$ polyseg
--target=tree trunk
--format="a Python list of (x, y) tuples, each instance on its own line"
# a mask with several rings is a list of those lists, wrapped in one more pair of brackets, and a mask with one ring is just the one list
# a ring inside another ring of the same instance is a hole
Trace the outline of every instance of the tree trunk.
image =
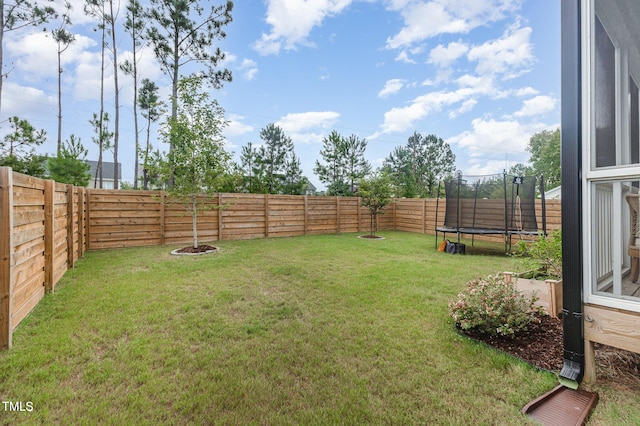
[(194, 249), (198, 247), (197, 230), (197, 196), (193, 196), (192, 199), (192, 212), (193, 234), (193, 245)]
[(114, 99), (115, 103), (114, 134), (114, 143), (113, 147), (114, 161), (114, 189), (119, 189), (119, 179), (120, 179), (118, 167), (118, 153), (119, 131), (119, 97), (118, 74), (117, 47), (116, 42), (116, 34), (115, 17), (113, 7), (113, 0), (109, 0), (110, 10), (110, 18), (113, 59), (114, 77)]

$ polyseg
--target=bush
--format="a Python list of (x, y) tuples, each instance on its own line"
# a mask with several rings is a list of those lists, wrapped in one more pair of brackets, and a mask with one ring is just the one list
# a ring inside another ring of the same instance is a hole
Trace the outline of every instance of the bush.
[(478, 279), (467, 282), (467, 289), (458, 295), (458, 299), (449, 303), (450, 312), (458, 327), (466, 331), (473, 331), (494, 336), (514, 336), (520, 332), (526, 330), (529, 324), (538, 321), (537, 314), (541, 314), (541, 308), (537, 308), (533, 305), (538, 298), (534, 296), (528, 298), (516, 288), (515, 282), (509, 283), (505, 282), (503, 274), (489, 276), (485, 279)]
[(539, 269), (540, 275), (555, 279), (562, 279), (562, 232), (558, 230), (546, 236), (540, 235), (538, 240), (528, 245), (522, 241), (518, 245), (519, 251), (519, 255), (524, 257), (528, 256), (532, 262), (528, 262), (528, 266), (533, 269)]

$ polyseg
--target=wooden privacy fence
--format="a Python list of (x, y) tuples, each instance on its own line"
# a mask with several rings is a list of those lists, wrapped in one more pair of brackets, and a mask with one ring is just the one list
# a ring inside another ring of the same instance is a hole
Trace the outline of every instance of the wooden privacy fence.
[[(171, 244), (187, 244), (192, 242), (192, 219), (181, 205), (171, 203), (161, 191), (130, 191), (87, 189), (57, 183), (12, 172), (10, 168), (0, 167), (0, 349), (10, 347), (12, 331), (48, 291), (53, 291), (59, 279), (87, 249), (94, 249)], [(213, 206), (222, 205), (224, 209), (211, 209), (198, 214), (199, 241), (211, 241), (370, 231), (370, 217), (367, 209), (360, 206), (358, 197), (327, 197), (221, 193), (204, 200)], [(445, 202), (433, 199), (395, 199), (378, 219), (378, 230), (397, 230), (427, 234), (435, 234), (436, 216), (440, 226), (444, 218)], [(560, 201), (547, 202), (547, 222), (549, 230), (560, 229)], [(475, 236), (479, 239), (502, 241), (500, 236)], [(538, 219), (541, 224), (540, 207), (538, 203)]]
[(57, 183), (51, 180), (43, 180), (13, 172), (7, 167), (0, 167), (0, 349), (10, 347), (12, 332), (19, 323), (37, 304), (47, 291), (53, 291), (56, 284), (68, 268), (73, 266), (74, 262), (83, 255), (86, 248), (86, 194), (86, 189)]

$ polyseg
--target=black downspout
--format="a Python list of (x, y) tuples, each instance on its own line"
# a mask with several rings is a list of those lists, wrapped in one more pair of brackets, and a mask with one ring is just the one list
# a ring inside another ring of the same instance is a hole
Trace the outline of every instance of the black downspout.
[(561, 5), (561, 96), (562, 100), (561, 111), (561, 154), (562, 176), (561, 180), (562, 210), (561, 217), (562, 227), (563, 275), (563, 326), (564, 362), (559, 378), (571, 381), (577, 386), (583, 378), (584, 370), (583, 301), (582, 297), (583, 283), (582, 193), (582, 115), (581, 16), (581, 0), (562, 0)]

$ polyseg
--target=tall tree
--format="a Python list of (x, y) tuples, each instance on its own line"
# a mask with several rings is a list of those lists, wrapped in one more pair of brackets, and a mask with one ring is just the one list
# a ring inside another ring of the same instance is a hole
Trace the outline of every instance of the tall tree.
[(140, 107), (142, 116), (147, 120), (146, 133), (146, 142), (145, 149), (143, 153), (143, 189), (147, 190), (150, 179), (149, 172), (151, 163), (149, 162), (151, 152), (150, 137), (151, 124), (156, 122), (164, 112), (164, 103), (160, 100), (158, 92), (159, 88), (154, 82), (148, 79), (143, 79), (141, 87), (139, 91), (138, 104)]
[[(107, 21), (105, 9), (105, 0), (86, 0), (84, 8), (85, 13), (91, 17), (97, 20), (97, 27), (100, 31), (101, 47), (100, 91), (100, 105), (98, 114), (93, 113), (93, 118), (89, 120), (96, 134), (92, 139), (98, 145), (99, 151), (99, 156), (94, 183), (95, 188), (99, 178), (99, 188), (102, 188), (103, 182), (102, 163), (104, 150), (109, 149), (110, 140), (103, 140), (103, 137), (107, 137), (109, 133), (107, 129), (108, 123), (103, 122), (108, 115), (104, 109), (104, 92), (105, 60), (106, 48), (107, 38), (106, 40)], [(117, 163), (114, 167), (117, 167)]]
[(551, 131), (547, 130), (534, 134), (530, 139), (527, 149), (531, 154), (529, 161), (534, 172), (538, 176), (544, 176), (545, 184), (546, 188), (553, 188), (561, 184), (560, 152), (560, 129)]
[(126, 20), (124, 26), (126, 31), (130, 36), (132, 43), (132, 61), (127, 60), (121, 64), (121, 68), (126, 75), (130, 75), (133, 80), (133, 107), (134, 129), (135, 146), (134, 177), (133, 189), (138, 189), (139, 164), (140, 150), (138, 116), (138, 58), (138, 52), (142, 45), (145, 25), (146, 22), (144, 10), (138, 0), (129, 0), (126, 9)]
[(114, 174), (114, 189), (118, 189), (119, 181), (120, 178), (118, 164), (119, 142), (119, 122), (120, 112), (119, 95), (120, 89), (118, 81), (118, 64), (117, 53), (116, 30), (116, 23), (118, 10), (114, 10), (114, 0), (108, 0), (109, 8), (109, 12), (106, 17), (106, 22), (109, 26), (108, 33), (111, 38), (110, 49), (112, 54), (114, 91), (114, 121), (113, 144)]
[(57, 145), (57, 154), (60, 155), (62, 148), (62, 81), (62, 75), (63, 71), (62, 64), (62, 55), (75, 40), (75, 35), (66, 30), (67, 26), (71, 24), (70, 15), (72, 8), (71, 4), (67, 1), (65, 4), (65, 9), (60, 19), (59, 27), (50, 31), (52, 36), (57, 45), (57, 53), (58, 75), (57, 79), (58, 87), (58, 122)]
[(223, 109), (203, 90), (202, 80), (194, 78), (182, 78), (179, 83), (178, 113), (176, 118), (169, 118), (166, 126), (162, 129), (161, 133), (165, 142), (170, 143), (175, 148), (168, 154), (168, 163), (164, 173), (173, 177), (173, 185), (168, 188), (169, 195), (182, 204), (192, 217), (193, 231), (193, 247), (198, 248), (197, 219), (198, 212), (208, 208), (223, 208), (205, 202), (200, 195), (218, 192), (226, 183), (230, 164), (231, 156), (224, 148), (224, 139), (221, 133), (226, 123)]
[(449, 145), (440, 138), (434, 135), (423, 136), (417, 132), (408, 138), (407, 146), (396, 148), (385, 161), (384, 167), (394, 174), (396, 183), (400, 190), (403, 197), (433, 197), (438, 181), (455, 172), (455, 156)]
[(260, 180), (264, 175), (264, 173), (258, 158), (258, 149), (249, 141), (247, 145), (242, 147), (240, 157), (240, 169), (242, 174), (243, 186), (242, 184), (243, 190), (249, 193), (262, 193), (264, 186)]
[(352, 135), (344, 140), (344, 156), (345, 176), (348, 180), (350, 193), (355, 193), (357, 181), (366, 177), (371, 172), (371, 167), (369, 163), (365, 158), (365, 153), (367, 144), (366, 139), (359, 139), (356, 135)]
[(216, 88), (222, 87), (223, 82), (231, 82), (231, 72), (225, 68), (221, 70), (217, 69), (219, 63), (226, 57), (219, 47), (213, 48), (214, 39), (224, 39), (226, 35), (222, 28), (232, 21), (231, 12), (233, 8), (233, 2), (229, 1), (221, 5), (210, 6), (206, 12), (203, 3), (208, 7), (210, 2), (201, 2), (197, 0), (151, 0), (150, 16), (151, 26), (146, 33), (162, 70), (170, 79), (172, 83), (172, 94), (171, 117), (175, 120), (177, 116), (178, 84), (181, 69), (186, 63), (195, 62), (205, 65), (203, 76)]
[(48, 167), (51, 179), (55, 180), (56, 182), (72, 184), (78, 186), (87, 186), (91, 178), (90, 168), (86, 161), (87, 151), (82, 144), (79, 138), (72, 134), (55, 157), (48, 158)]
[(41, 6), (36, 2), (28, 0), (0, 0), (0, 101), (1, 99), (3, 82), (7, 75), (4, 70), (3, 54), (4, 40), (5, 33), (23, 28), (29, 26), (37, 26), (43, 24), (56, 15), (55, 10), (50, 6)]
[(293, 143), (291, 138), (287, 137), (282, 129), (271, 122), (264, 128), (260, 131), (260, 136), (264, 143), (260, 148), (258, 152), (258, 161), (263, 168), (265, 173), (264, 180), (267, 192), (273, 194), (282, 192), (285, 175), (287, 158), (293, 151)]
[(327, 185), (327, 195), (345, 195), (348, 190), (345, 180), (346, 175), (345, 166), (345, 143), (344, 138), (334, 129), (329, 136), (323, 139), (323, 146), (320, 152), (323, 161), (316, 160), (314, 172), (323, 183)]

